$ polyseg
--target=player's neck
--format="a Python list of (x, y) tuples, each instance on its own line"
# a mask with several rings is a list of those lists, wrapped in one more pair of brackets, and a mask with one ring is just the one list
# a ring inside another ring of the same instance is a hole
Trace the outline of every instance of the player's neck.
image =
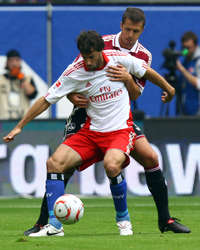
[(120, 34), (119, 39), (119, 43), (120, 47), (125, 49), (130, 50), (132, 49), (136, 42), (135, 42), (131, 44), (125, 44), (122, 39)]

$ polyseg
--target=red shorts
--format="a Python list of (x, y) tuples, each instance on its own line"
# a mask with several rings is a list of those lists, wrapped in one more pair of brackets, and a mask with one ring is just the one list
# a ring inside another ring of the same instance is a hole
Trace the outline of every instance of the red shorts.
[(82, 128), (75, 134), (66, 139), (63, 143), (67, 145), (77, 152), (81, 156), (83, 164), (78, 168), (79, 172), (85, 169), (94, 163), (103, 160), (105, 154), (107, 150), (112, 149), (118, 149), (122, 151), (127, 154), (127, 159), (123, 167), (126, 167), (130, 161), (128, 156), (134, 145), (136, 136), (134, 132), (133, 128), (123, 129), (111, 132), (98, 132), (89, 130), (86, 128)]

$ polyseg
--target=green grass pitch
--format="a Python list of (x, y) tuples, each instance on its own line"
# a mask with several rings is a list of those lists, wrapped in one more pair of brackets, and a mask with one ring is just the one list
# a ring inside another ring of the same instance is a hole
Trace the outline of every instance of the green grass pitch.
[(23, 231), (33, 225), (39, 213), (39, 208), (41, 203), (41, 199), (0, 199), (0, 249), (5, 250), (30, 250), (34, 249), (41, 250), (121, 250), (127, 250), (131, 249), (138, 250), (200, 250), (200, 197), (174, 197), (169, 199), (171, 215), (180, 218), (182, 223), (188, 226), (193, 232), (189, 234), (176, 234), (169, 232), (161, 234), (157, 226), (157, 213), (151, 197), (137, 197), (133, 198), (128, 198), (128, 204), (134, 229), (134, 236), (119, 236), (118, 230), (115, 221), (115, 214), (111, 198), (82, 198), (85, 206), (85, 213), (82, 219), (76, 225), (64, 225), (65, 237), (53, 237), (33, 238), (23, 237)]

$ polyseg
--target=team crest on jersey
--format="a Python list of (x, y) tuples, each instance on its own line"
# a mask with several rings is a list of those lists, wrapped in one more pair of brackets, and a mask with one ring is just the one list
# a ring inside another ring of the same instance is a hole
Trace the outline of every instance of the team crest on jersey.
[(60, 87), (61, 85), (62, 84), (58, 81), (56, 84), (56, 87)]
[(87, 82), (86, 87), (87, 88), (93, 85), (89, 82)]

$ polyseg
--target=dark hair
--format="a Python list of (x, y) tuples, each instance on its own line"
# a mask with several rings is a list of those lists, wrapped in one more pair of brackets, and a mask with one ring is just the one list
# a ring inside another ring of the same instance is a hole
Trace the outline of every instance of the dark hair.
[(191, 31), (187, 31), (189, 32), (185, 32), (181, 38), (181, 42), (183, 43), (189, 40), (193, 40), (194, 44), (197, 45), (198, 43), (198, 39), (197, 35), (193, 32)]
[(90, 30), (89, 31), (85, 31), (81, 32), (77, 39), (77, 46), (81, 54), (88, 54), (92, 52), (93, 50), (96, 51), (102, 51), (104, 48), (104, 42), (100, 34), (99, 35), (96, 31)]
[(143, 26), (145, 26), (146, 21), (144, 11), (141, 9), (132, 7), (128, 7), (124, 13), (122, 17), (122, 24), (124, 24), (126, 20), (126, 19), (130, 19), (133, 23), (143, 22)]
[(11, 49), (13, 50), (9, 50), (6, 55), (8, 57), (6, 58), (17, 57), (21, 58), (20, 54), (17, 50)]

